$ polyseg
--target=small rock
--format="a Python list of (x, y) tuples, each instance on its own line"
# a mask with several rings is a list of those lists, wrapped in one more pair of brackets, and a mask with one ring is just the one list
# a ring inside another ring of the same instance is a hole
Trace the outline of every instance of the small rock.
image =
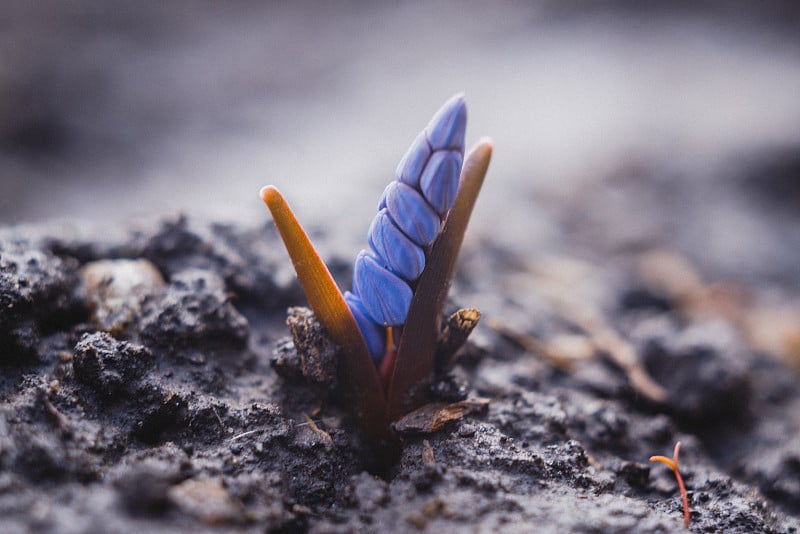
[(146, 260), (117, 259), (92, 262), (84, 266), (79, 272), (82, 282), (83, 299), (90, 311), (90, 318), (96, 327), (113, 335), (121, 335), (127, 331), (140, 313), (143, 301), (148, 297), (156, 295), (164, 287), (164, 281), (160, 273), (152, 263)]
[(458, 431), (458, 435), (461, 437), (471, 437), (476, 433), (477, 429), (476, 425), (467, 423), (461, 425)]
[(242, 517), (242, 508), (217, 481), (209, 480), (202, 480), (188, 479), (168, 489), (167, 493), (169, 500), (185, 514), (199, 519), (208, 524), (228, 523)]

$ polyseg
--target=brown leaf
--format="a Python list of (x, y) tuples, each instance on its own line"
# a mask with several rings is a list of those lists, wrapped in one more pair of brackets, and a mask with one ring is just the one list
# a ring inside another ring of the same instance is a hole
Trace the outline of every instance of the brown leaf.
[(390, 421), (425, 402), (424, 383), (433, 376), (435, 354), (440, 326), (440, 317), (454, 271), (458, 255), (471, 213), (484, 180), (492, 152), (492, 143), (487, 139), (483, 139), (470, 151), (465, 160), (461, 176), (461, 181), (455, 201), (444, 223), (443, 229), (434, 243), (426, 259), (426, 266), (418, 281), (401, 338), (387, 393), (387, 413)]

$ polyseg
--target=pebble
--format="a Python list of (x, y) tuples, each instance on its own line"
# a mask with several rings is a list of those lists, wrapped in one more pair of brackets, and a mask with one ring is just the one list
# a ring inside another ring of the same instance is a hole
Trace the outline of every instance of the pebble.
[(97, 328), (113, 335), (119, 335), (126, 332), (140, 313), (142, 304), (147, 297), (157, 294), (164, 287), (164, 280), (157, 268), (148, 260), (115, 259), (98, 261), (86, 264), (78, 273), (83, 283), (83, 299), (90, 310), (90, 319)]

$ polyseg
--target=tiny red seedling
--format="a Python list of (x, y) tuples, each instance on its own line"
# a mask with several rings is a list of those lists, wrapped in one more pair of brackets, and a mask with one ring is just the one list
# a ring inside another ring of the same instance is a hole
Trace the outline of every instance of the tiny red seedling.
[(662, 462), (671, 468), (676, 478), (679, 488), (684, 510), (684, 524), (688, 527), (690, 523), (690, 513), (687, 493), (684, 482), (679, 470), (679, 453), (681, 445), (680, 440), (675, 445), (672, 459), (660, 455), (652, 456), (648, 459), (652, 462)]

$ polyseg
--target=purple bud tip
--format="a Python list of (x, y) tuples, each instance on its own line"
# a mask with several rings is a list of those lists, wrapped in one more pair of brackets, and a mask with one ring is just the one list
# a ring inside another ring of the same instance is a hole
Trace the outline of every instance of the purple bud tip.
[(448, 149), (457, 150), (463, 154), (464, 150), (465, 133), (467, 117), (467, 112), (463, 94), (457, 94), (451, 98), (438, 110), (425, 130), (429, 144), (433, 150)]
[(362, 250), (356, 260), (354, 272), (354, 280), (355, 292), (360, 298), (368, 315), (374, 322), (387, 326), (396, 326), (404, 323), (410, 306), (413, 295), (411, 288), (399, 277), (381, 266), (375, 258), (366, 251)]

